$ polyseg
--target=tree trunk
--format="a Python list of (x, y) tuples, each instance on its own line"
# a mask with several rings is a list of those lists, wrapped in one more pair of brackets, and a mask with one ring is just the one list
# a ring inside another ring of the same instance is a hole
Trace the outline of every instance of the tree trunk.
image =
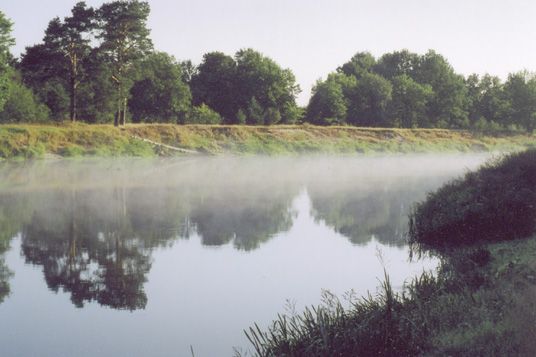
[(121, 103), (121, 108), (122, 106), (121, 113), (121, 125), (123, 125), (123, 127), (126, 123), (126, 112), (127, 100), (126, 98), (122, 98)]
[(78, 75), (77, 70), (77, 59), (75, 54), (71, 58), (70, 91), (70, 118), (71, 122), (76, 122), (77, 102), (77, 97), (76, 93), (77, 87), (77, 79)]
[(70, 118), (71, 122), (75, 122), (77, 118), (76, 119), (77, 105), (77, 99), (76, 90), (75, 79), (73, 76), (71, 79), (71, 83), (70, 104)]
[(117, 85), (117, 96), (116, 103), (117, 107), (116, 108), (116, 112), (114, 118), (114, 126), (117, 127), (119, 126), (121, 118), (120, 119), (121, 113), (121, 86), (119, 82)]

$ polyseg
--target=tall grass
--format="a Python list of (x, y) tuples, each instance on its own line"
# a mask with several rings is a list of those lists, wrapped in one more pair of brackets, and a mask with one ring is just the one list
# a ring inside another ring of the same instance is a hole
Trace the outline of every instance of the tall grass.
[(329, 293), (322, 306), (306, 308), (300, 315), (279, 315), (267, 331), (262, 331), (257, 324), (245, 331), (246, 335), (258, 356), (398, 356), (416, 355), (426, 348), (426, 326), (416, 321), (408, 308), (408, 302), (420, 297), (426, 291), (431, 291), (436, 281), (432, 274), (425, 273), (414, 281), (403, 293), (398, 293), (393, 290), (387, 273), (378, 294), (374, 296), (370, 295), (353, 302), (349, 309), (345, 309), (339, 299)]
[(405, 286), (402, 292), (394, 292), (387, 276), (376, 296), (369, 295), (352, 303), (349, 308), (344, 308), (337, 298), (332, 296), (320, 306), (307, 308), (303, 313), (296, 315), (279, 315), (269, 328), (262, 330), (257, 324), (245, 331), (256, 356), (436, 356), (536, 356), (534, 321), (536, 314), (534, 310), (534, 300), (536, 268), (536, 237), (512, 242), (493, 243), (477, 248), (463, 248), (443, 257), (440, 267), (436, 274), (424, 273)]

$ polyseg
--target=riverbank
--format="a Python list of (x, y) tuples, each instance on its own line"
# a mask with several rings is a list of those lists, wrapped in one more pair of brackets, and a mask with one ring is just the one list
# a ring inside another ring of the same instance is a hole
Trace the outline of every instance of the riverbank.
[(310, 153), (342, 154), (361, 153), (405, 153), (491, 151), (515, 151), (534, 146), (536, 136), (521, 134), (485, 134), (443, 129), (396, 129), (341, 127), (322, 127), (306, 125), (294, 126), (231, 126), (207, 125), (131, 124), (121, 128), (116, 128), (110, 125), (65, 124), (61, 125), (0, 125), (0, 159), (27, 158), (89, 156), (136, 156), (175, 155), (190, 154), (194, 152), (204, 154), (257, 154), (268, 155)]
[(298, 316), (280, 317), (266, 333), (255, 327), (246, 332), (259, 356), (300, 355), (321, 356), (325, 355), (440, 356), (448, 355), (479, 356), (536, 356), (536, 331), (533, 326), (536, 319), (536, 211), (536, 150), (527, 150), (489, 162), (477, 170), (446, 184), (435, 192), (428, 194), (426, 200), (415, 205), (409, 220), (409, 235), (414, 254), (434, 255), (440, 259), (440, 266), (436, 274), (425, 273), (411, 282), (399, 294), (393, 291), (387, 275), (378, 295), (358, 300), (347, 310), (335, 299), (324, 305)]
[(247, 332), (258, 356), (313, 356), (338, 355), (367, 356), (371, 355), (392, 356), (413, 356), (417, 355), (436, 356), (533, 356), (536, 352), (536, 331), (533, 326), (536, 319), (536, 237), (512, 241), (482, 245), (478, 248), (460, 249), (443, 258), (441, 267), (437, 275), (424, 274), (406, 287), (403, 293), (394, 293), (387, 278), (378, 295), (368, 297), (355, 302), (350, 309), (346, 309), (335, 299), (320, 307), (308, 310), (303, 315), (279, 317), (274, 323), (270, 331), (263, 332), (254, 327)]

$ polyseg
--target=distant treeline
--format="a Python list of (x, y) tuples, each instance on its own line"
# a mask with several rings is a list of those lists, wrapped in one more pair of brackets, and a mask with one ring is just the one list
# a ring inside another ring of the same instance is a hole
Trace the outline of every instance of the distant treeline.
[(536, 75), (525, 71), (510, 74), (505, 82), (491, 75), (465, 77), (456, 73), (445, 58), (433, 51), (420, 55), (404, 50), (385, 54), (377, 59), (368, 52), (360, 52), (315, 85), (308, 106), (302, 109), (295, 102), (300, 89), (291, 70), (282, 68), (273, 60), (252, 49), (242, 49), (232, 56), (219, 52), (206, 53), (198, 66), (189, 61), (178, 61), (172, 56), (154, 49), (147, 24), (150, 8), (148, 2), (130, 0), (109, 2), (96, 9), (79, 2), (73, 8), (69, 17), (51, 19), (42, 42), (27, 48), (20, 58), (15, 58), (8, 52), (14, 41), (11, 35), (12, 22), (0, 11), (0, 122), (37, 122), (77, 120), (93, 123), (149, 122), (270, 125), (308, 122), (319, 125), (352, 125), (378, 127), (482, 129), (487, 130), (520, 129), (533, 131), (536, 121)]

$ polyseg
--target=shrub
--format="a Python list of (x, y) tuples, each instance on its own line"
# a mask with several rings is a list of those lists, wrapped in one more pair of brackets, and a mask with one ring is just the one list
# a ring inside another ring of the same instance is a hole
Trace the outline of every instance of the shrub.
[(49, 117), (49, 109), (44, 105), (39, 103), (32, 91), (22, 84), (13, 81), (10, 85), (7, 100), (3, 109), (0, 113), (0, 123), (17, 122), (45, 122)]
[(477, 171), (468, 173), (462, 178), (452, 181), (433, 193), (429, 194), (426, 200), (416, 205), (410, 216), (410, 242), (437, 248), (488, 241), (497, 241), (525, 237), (536, 231), (536, 150), (532, 149), (521, 153), (512, 154), (501, 159), (489, 162)]
[(221, 116), (213, 110), (208, 106), (204, 104), (199, 105), (201, 106), (193, 107), (187, 117), (186, 116), (185, 124), (220, 124), (222, 120)]

